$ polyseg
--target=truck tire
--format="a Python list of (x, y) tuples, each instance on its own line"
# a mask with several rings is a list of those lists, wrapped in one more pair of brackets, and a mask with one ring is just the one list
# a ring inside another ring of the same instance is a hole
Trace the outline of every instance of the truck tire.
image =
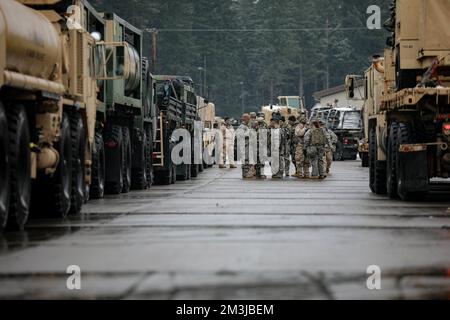
[(385, 162), (377, 160), (377, 154), (378, 146), (376, 134), (376, 129), (375, 127), (370, 130), (369, 153), (369, 162), (370, 180), (369, 185), (372, 192), (379, 195), (383, 195), (386, 194), (386, 166)]
[(95, 144), (92, 156), (92, 180), (90, 190), (90, 197), (93, 199), (99, 199), (103, 198), (105, 191), (105, 149), (103, 137), (101, 133), (96, 132), (95, 137)]
[(360, 155), (362, 162), (362, 167), (365, 168), (369, 167), (369, 154), (366, 152), (362, 152)]
[(133, 162), (131, 182), (131, 186), (133, 190), (145, 190), (148, 185), (146, 162), (147, 138), (146, 133), (135, 130), (135, 133), (133, 137)]
[(147, 180), (147, 187), (150, 188), (154, 182), (153, 158), (153, 139), (152, 128), (147, 126), (146, 130), (146, 134), (145, 155), (146, 174)]
[(8, 125), (9, 147), (10, 179), (10, 187), (9, 210), (8, 226), (14, 229), (23, 230), (29, 216), (31, 197), (31, 164), (30, 141), (30, 135), (27, 114), (23, 105), (15, 105), (8, 108), (6, 112)]
[(124, 151), (122, 127), (116, 125), (112, 125), (111, 127), (107, 128), (104, 135), (105, 145), (105, 158), (106, 176), (105, 193), (113, 195), (117, 195), (121, 193), (123, 188), (123, 169)]
[(59, 154), (59, 161), (55, 173), (51, 176), (44, 173), (40, 173), (35, 185), (33, 200), (33, 204), (37, 207), (42, 215), (58, 218), (65, 218), (68, 214), (71, 207), (72, 181), (73, 167), (72, 168), (73, 153), (69, 115), (64, 111), (61, 126), (60, 140), (54, 145)]
[[(176, 168), (177, 173), (176, 177), (178, 181), (186, 181), (190, 180), (191, 173), (191, 165), (181, 164), (183, 165), (179, 165), (177, 169)], [(181, 171), (181, 173), (178, 172)]]
[(7, 118), (3, 104), (0, 101), (0, 182), (0, 233), (5, 229), (8, 219), (9, 206), (10, 190), (10, 175), (9, 152), (9, 140), (8, 123)]
[(70, 118), (70, 126), (72, 150), (72, 181), (71, 204), (69, 213), (75, 215), (80, 213), (86, 197), (85, 168), (86, 137), (86, 132), (81, 114), (73, 114)]
[[(412, 192), (404, 181), (412, 177), (407, 177), (409, 170), (401, 170), (401, 166), (405, 165), (398, 157), (396, 165), (397, 175), (397, 193), (400, 199), (404, 201), (417, 200), (423, 200), (428, 192)], [(398, 136), (397, 140), (399, 145), (404, 144), (416, 143), (419, 142), (415, 140), (413, 131), (409, 123), (400, 123), (398, 129)], [(427, 168), (426, 159), (424, 163), (417, 162), (413, 161), (413, 167), (421, 166), (423, 168)], [(414, 178), (417, 178), (416, 173), (414, 171)], [(420, 183), (413, 183), (417, 186)], [(414, 158), (419, 159), (419, 157), (417, 156)], [(416, 181), (418, 179), (413, 179)], [(424, 182), (427, 184), (427, 181)]]
[(191, 165), (191, 177), (196, 178), (198, 177), (199, 173), (199, 165), (195, 164)]
[(387, 162), (387, 193), (390, 198), (394, 199), (398, 197), (397, 190), (397, 161), (399, 145), (398, 142), (398, 129), (399, 127), (397, 122), (393, 122), (390, 126), (390, 130), (388, 139)]
[(131, 188), (131, 182), (132, 160), (132, 149), (131, 138), (129, 128), (124, 126), (123, 128), (122, 126), (123, 142), (123, 147), (124, 145), (123, 152), (123, 184), (122, 193), (129, 193), (129, 192)]

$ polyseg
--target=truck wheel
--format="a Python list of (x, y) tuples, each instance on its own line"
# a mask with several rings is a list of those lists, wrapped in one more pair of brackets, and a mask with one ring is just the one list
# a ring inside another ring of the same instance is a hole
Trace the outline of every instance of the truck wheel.
[(131, 186), (131, 178), (132, 156), (132, 148), (131, 141), (130, 132), (128, 127), (122, 127), (123, 141), (123, 147), (124, 145), (123, 152), (124, 152), (123, 157), (123, 184), (122, 193), (129, 193)]
[(122, 193), (123, 183), (123, 162), (124, 156), (123, 147), (123, 140), (122, 127), (116, 125), (112, 125), (111, 127), (107, 129), (104, 135), (105, 145), (105, 156), (106, 176), (105, 193), (115, 195)]
[(8, 124), (6, 115), (5, 110), (3, 106), (0, 101), (0, 182), (0, 233), (5, 228), (8, 218), (9, 207), (10, 189), (10, 177), (9, 154), (9, 141)]
[(204, 168), (205, 169), (203, 161), (202, 162), (202, 163), (198, 165), (198, 169), (199, 173), (200, 173), (204, 172)]
[(380, 195), (386, 194), (386, 165), (384, 161), (377, 161), (377, 153), (378, 147), (376, 133), (376, 129), (375, 127), (370, 130), (369, 149), (370, 181), (369, 185), (373, 193)]
[(145, 155), (145, 164), (146, 168), (147, 186), (149, 188), (151, 187), (154, 181), (153, 160), (153, 137), (151, 127), (146, 129), (146, 134)]
[(105, 148), (103, 138), (101, 133), (96, 132), (95, 137), (95, 145), (94, 150), (92, 156), (92, 180), (90, 190), (90, 197), (93, 199), (98, 199), (103, 198), (105, 190)]
[[(401, 160), (397, 158), (396, 168), (397, 172), (397, 193), (401, 200), (405, 201), (409, 201), (413, 199), (416, 200), (422, 200), (425, 196), (427, 192), (410, 192), (402, 181), (407, 177), (403, 176), (406, 174), (405, 170), (401, 170), (401, 165), (405, 165), (399, 161)], [(398, 129), (398, 137), (397, 139), (399, 147), (402, 144), (408, 144), (414, 142), (413, 133), (410, 124), (406, 123), (400, 123)], [(427, 162), (420, 165), (427, 166)]]
[(31, 196), (31, 164), (30, 141), (30, 135), (27, 116), (24, 105), (15, 105), (8, 108), (6, 113), (7, 117), (9, 135), (9, 152), (10, 174), (10, 194), (8, 227), (9, 226), (15, 229), (23, 230), (29, 216)]
[(133, 138), (133, 156), (132, 179), (132, 190), (146, 190), (148, 183), (146, 163), (147, 138), (145, 132), (140, 133), (135, 129), (135, 134)]
[(75, 114), (70, 117), (70, 126), (72, 150), (72, 185), (70, 214), (78, 214), (81, 212), (82, 206), (86, 197), (85, 168), (86, 137), (86, 132), (83, 121), (80, 114)]
[(194, 178), (198, 177), (199, 173), (199, 165), (195, 164), (191, 165), (191, 176)]
[(175, 184), (177, 180), (177, 173), (176, 166), (172, 164), (171, 167), (170, 171), (171, 173), (171, 177), (170, 184)]
[(387, 193), (390, 198), (393, 199), (397, 198), (397, 159), (399, 146), (398, 141), (398, 124), (395, 122), (393, 122), (390, 127), (390, 131), (388, 139), (387, 162)]
[(59, 141), (55, 144), (55, 148), (58, 152), (59, 156), (59, 161), (55, 173), (51, 175), (40, 173), (35, 185), (33, 198), (33, 202), (36, 206), (41, 214), (46, 216), (60, 218), (65, 218), (69, 212), (71, 205), (72, 184), (73, 166), (72, 168), (73, 154), (70, 123), (68, 114), (64, 112), (61, 124), (61, 131)]
[(369, 154), (366, 152), (361, 153), (360, 155), (362, 162), (362, 167), (365, 168), (369, 167)]

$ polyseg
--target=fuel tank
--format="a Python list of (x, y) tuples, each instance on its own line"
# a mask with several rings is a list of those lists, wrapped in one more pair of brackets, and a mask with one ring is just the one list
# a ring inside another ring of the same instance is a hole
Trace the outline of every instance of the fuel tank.
[[(3, 20), (4, 28), (0, 28), (1, 35), (0, 39), (4, 38), (6, 50), (6, 70), (44, 79), (49, 81), (56, 64), (60, 63), (61, 51), (61, 46), (59, 36), (56, 30), (50, 21), (40, 13), (19, 3), (14, 0), (0, 0), (0, 20)], [(1, 26), (3, 21), (0, 21)]]

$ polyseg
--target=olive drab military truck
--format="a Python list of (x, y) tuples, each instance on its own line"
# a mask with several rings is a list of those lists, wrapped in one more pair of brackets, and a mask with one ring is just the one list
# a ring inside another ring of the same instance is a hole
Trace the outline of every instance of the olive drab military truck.
[(1, 0), (0, 5), (0, 110), (1, 143), (0, 150), (0, 229), (7, 224), (14, 227), (23, 228), (27, 220), (31, 206), (34, 213), (40, 213), (51, 216), (63, 217), (70, 213), (78, 213), (86, 198), (86, 186), (91, 182), (91, 152), (93, 148), (96, 107), (97, 76), (94, 61), (96, 49), (96, 41), (83, 26), (75, 22), (83, 15), (71, 5), (79, 1), (32, 0)]
[[(193, 81), (190, 77), (161, 75), (154, 75), (152, 79), (153, 85), (157, 119), (156, 124), (156, 134), (154, 142), (153, 159), (153, 164), (155, 183), (166, 185), (175, 183), (177, 179), (180, 180), (189, 180), (192, 175), (194, 166), (194, 176), (199, 166), (193, 162), (189, 164), (184, 163), (179, 165), (175, 165), (171, 156), (172, 150), (178, 141), (174, 141), (173, 136), (174, 130), (182, 128), (188, 130), (191, 136), (191, 141), (194, 141), (194, 126), (195, 122), (198, 118), (197, 111), (197, 104)], [(195, 143), (191, 143), (192, 149)]]
[(296, 118), (302, 115), (306, 117), (308, 116), (306, 108), (304, 102), (303, 98), (298, 96), (281, 96), (277, 98), (277, 105), (263, 106), (261, 110), (265, 115), (265, 120), (267, 124), (269, 124), (273, 113), (278, 112), (287, 119), (291, 116), (295, 116)]
[(143, 32), (130, 24), (113, 13), (104, 13), (103, 17), (105, 24), (106, 56), (110, 58), (106, 62), (106, 78), (104, 86), (104, 108), (99, 115), (99, 120), (105, 146), (105, 191), (110, 194), (128, 193), (131, 189), (141, 190), (151, 186), (152, 170), (151, 159), (153, 140), (153, 123), (151, 103), (145, 94), (149, 79), (149, 71), (148, 62), (143, 56)]
[(383, 67), (376, 71), (382, 75), (383, 81), (382, 91), (374, 85), (367, 86), (370, 95), (373, 99), (373, 108), (368, 118), (370, 173), (370, 186), (373, 192), (379, 194), (388, 194), (391, 198), (399, 197), (404, 200), (423, 195), (429, 191), (434, 178), (448, 178), (450, 174), (450, 152), (448, 148), (450, 140), (450, 49), (450, 2), (446, 0), (398, 0), (393, 3), (390, 19), (384, 25), (393, 34), (388, 40), (389, 47), (385, 50)]

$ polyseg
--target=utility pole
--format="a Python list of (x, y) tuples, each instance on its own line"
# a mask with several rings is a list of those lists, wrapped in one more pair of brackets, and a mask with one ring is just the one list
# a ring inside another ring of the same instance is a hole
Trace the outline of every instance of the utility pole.
[(301, 98), (304, 97), (304, 86), (303, 69), (303, 65), (302, 56), (300, 56), (299, 74), (299, 95)]
[(152, 47), (151, 54), (151, 65), (150, 69), (152, 74), (154, 74), (156, 73), (157, 53), (157, 36), (158, 32), (156, 28), (152, 28), (151, 30), (150, 28), (151, 38), (151, 49)]
[(198, 73), (199, 88), (199, 92), (200, 96), (204, 97), (205, 99), (206, 97), (206, 95), (205, 97), (203, 88), (202, 79), (202, 71), (205, 69), (202, 67), (198, 67), (199, 75)]
[(204, 74), (203, 84), (204, 88), (204, 96), (208, 98), (209, 94), (207, 87), (207, 57), (205, 52), (204, 57), (204, 64), (203, 68)]
[(244, 114), (245, 112), (244, 94), (244, 84), (245, 84), (244, 82), (240, 82), (241, 86), (241, 113)]
[(329, 41), (330, 31), (329, 20), (327, 17), (326, 26), (326, 62), (325, 60), (326, 66), (326, 89), (329, 89), (330, 85), (329, 63)]

